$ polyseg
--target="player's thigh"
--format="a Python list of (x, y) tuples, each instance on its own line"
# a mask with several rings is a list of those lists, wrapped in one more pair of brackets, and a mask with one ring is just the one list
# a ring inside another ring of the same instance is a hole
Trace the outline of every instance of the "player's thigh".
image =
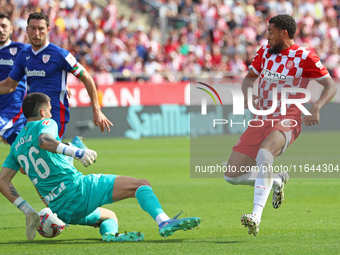
[(227, 170), (225, 173), (226, 176), (231, 177), (237, 177), (250, 171), (251, 167), (256, 166), (256, 162), (254, 159), (247, 155), (239, 152), (233, 151), (232, 152), (227, 164)]
[(282, 131), (278, 130), (275, 130), (270, 133), (270, 134), (263, 142), (260, 147), (260, 149), (265, 149), (272, 153), (272, 154), (274, 157), (274, 158), (281, 154), (286, 143), (286, 137), (284, 133)]
[(112, 196), (114, 202), (124, 199), (129, 198), (134, 198), (135, 196), (136, 191), (140, 186), (144, 186), (145, 185), (150, 186), (150, 184), (147, 180), (143, 179), (139, 179), (131, 177), (121, 176), (117, 176), (114, 185)]

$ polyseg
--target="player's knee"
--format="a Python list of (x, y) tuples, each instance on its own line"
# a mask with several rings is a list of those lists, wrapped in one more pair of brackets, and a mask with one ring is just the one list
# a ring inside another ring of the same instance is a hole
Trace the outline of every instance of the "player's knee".
[(8, 143), (1, 135), (0, 138), (0, 143), (3, 142), (3, 143), (8, 145)]
[(224, 173), (225, 178), (232, 178), (240, 176), (243, 173), (240, 171), (240, 167), (235, 165), (229, 164), (229, 161), (226, 166), (226, 171)]
[(257, 164), (265, 163), (268, 162), (272, 164), (274, 160), (273, 155), (270, 151), (264, 148), (261, 148), (258, 152), (256, 159)]
[(225, 180), (229, 183), (233, 185), (235, 185), (239, 184), (239, 178), (237, 177), (230, 177), (225, 174), (224, 177)]
[(112, 211), (107, 209), (107, 211), (106, 209), (104, 214), (102, 210), (101, 211), (101, 221), (100, 223), (108, 219), (112, 219), (116, 220), (117, 223), (118, 221), (117, 217), (115, 213), (115, 212)]

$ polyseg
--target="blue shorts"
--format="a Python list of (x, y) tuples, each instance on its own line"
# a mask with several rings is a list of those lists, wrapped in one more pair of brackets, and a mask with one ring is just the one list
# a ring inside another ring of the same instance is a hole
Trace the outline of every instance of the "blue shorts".
[(54, 119), (57, 123), (58, 127), (58, 134), (60, 139), (62, 139), (66, 130), (67, 122), (60, 122), (59, 118), (58, 120)]
[(116, 175), (95, 174), (89, 174), (91, 175), (82, 176), (75, 182), (73, 187), (67, 187), (75, 190), (71, 197), (65, 197), (57, 202), (62, 204), (59, 209), (55, 211), (53, 209), (53, 203), (50, 204), (51, 210), (62, 220), (66, 223), (72, 224), (91, 225), (95, 224), (99, 220), (100, 216), (99, 210), (95, 210), (100, 206), (113, 203), (112, 196)]
[(8, 144), (12, 145), (12, 144), (16, 138), (20, 131), (25, 125), (26, 123), (26, 119), (23, 114), (21, 110), (16, 116), (5, 116), (0, 113), (0, 134)]

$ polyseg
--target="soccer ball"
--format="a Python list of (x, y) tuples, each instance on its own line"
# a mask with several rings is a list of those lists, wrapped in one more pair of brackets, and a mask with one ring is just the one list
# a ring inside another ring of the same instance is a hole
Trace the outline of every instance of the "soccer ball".
[(51, 208), (46, 208), (41, 210), (38, 214), (39, 214), (41, 223), (41, 227), (37, 228), (38, 233), (44, 237), (47, 238), (52, 238), (57, 236), (63, 231), (65, 227), (65, 223), (58, 218), (56, 214), (53, 213), (50, 209)]

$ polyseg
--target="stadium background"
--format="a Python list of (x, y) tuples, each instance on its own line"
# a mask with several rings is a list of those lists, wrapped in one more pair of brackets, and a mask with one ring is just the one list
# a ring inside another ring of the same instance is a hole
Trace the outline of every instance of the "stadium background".
[[(95, 131), (85, 132), (86, 127), (91, 128), (91, 114), (87, 108), (90, 104), (85, 88), (70, 74), (68, 84), (72, 92), (71, 107), (85, 107), (81, 110), (71, 109), (71, 119), (65, 137), (71, 137), (79, 132), (86, 136), (124, 136), (133, 124), (127, 120), (129, 109), (120, 109), (116, 107), (143, 106), (139, 111), (139, 116), (145, 114), (153, 115), (161, 112), (160, 105), (169, 104), (188, 107), (190, 100), (189, 82), (199, 79), (236, 79), (244, 76), (256, 50), (266, 41), (266, 25), (269, 17), (282, 13), (292, 14), (298, 25), (295, 42), (318, 54), (339, 87), (340, 69), (339, 61), (340, 37), (339, 29), (340, 21), (340, 1), (324, 0), (320, 1), (308, 0), (293, 1), (227, 0), (130, 0), (126, 1), (110, 0), (46, 1), (9, 0), (0, 2), (0, 8), (11, 16), (14, 26), (13, 40), (28, 43), (25, 28), (28, 15), (33, 11), (42, 11), (49, 15), (51, 30), (49, 40), (56, 45), (68, 49), (93, 76), (98, 87), (100, 101), (105, 112), (116, 125), (111, 133), (99, 134)], [(167, 131), (151, 131), (160, 127), (153, 127), (148, 136), (166, 136)], [(161, 118), (155, 125), (166, 128), (167, 122), (166, 118)], [(340, 91), (333, 102), (340, 103)], [(172, 106), (174, 111), (190, 112), (186, 109), (176, 110), (176, 106)], [(185, 131), (170, 135), (188, 135)], [(178, 119), (185, 121), (186, 117)], [(142, 119), (139, 124), (143, 126)]]

